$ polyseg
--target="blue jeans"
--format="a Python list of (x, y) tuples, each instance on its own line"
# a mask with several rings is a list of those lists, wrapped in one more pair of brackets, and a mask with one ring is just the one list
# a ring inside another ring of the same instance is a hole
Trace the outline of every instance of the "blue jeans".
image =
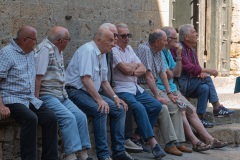
[(70, 100), (68, 99), (59, 99), (52, 95), (41, 95), (40, 98), (43, 102), (43, 105), (49, 108), (54, 111), (58, 119), (58, 123), (61, 129), (62, 136), (64, 147), (65, 153), (68, 154), (84, 149), (91, 148), (91, 146), (88, 129), (88, 124), (86, 115)]
[[(110, 155), (108, 148), (107, 127), (107, 114), (102, 113), (98, 111), (98, 105), (94, 99), (85, 91), (80, 89), (67, 89), (68, 94), (70, 99), (83, 111), (88, 115), (93, 117), (94, 133), (96, 150), (98, 159), (104, 159), (111, 156)], [(124, 131), (125, 119), (126, 113), (122, 106), (119, 110), (115, 103), (110, 99), (102, 95), (101, 96), (104, 101), (108, 103), (110, 109), (109, 113), (110, 119), (110, 125), (111, 139), (112, 145), (111, 145), (113, 156), (114, 157), (118, 156), (124, 153), (125, 152), (124, 143)]]
[(217, 102), (219, 100), (216, 92), (215, 87), (211, 78), (212, 77), (208, 77), (204, 80), (200, 78), (191, 78), (191, 80), (189, 82), (188, 89), (187, 87), (186, 97), (195, 98), (199, 99), (198, 100), (197, 107), (197, 113), (200, 114), (205, 114), (206, 112), (207, 104), (209, 99), (210, 104), (211, 103)]
[[(130, 93), (124, 92), (118, 93), (118, 96), (127, 103), (129, 108), (131, 108), (136, 122), (137, 123), (137, 127), (136, 132), (140, 134), (145, 141), (146, 141), (150, 138), (155, 136), (154, 135), (153, 129), (155, 125), (162, 107), (161, 103), (146, 92), (140, 93), (138, 89), (136, 95), (134, 95)], [(126, 120), (126, 123), (128, 123), (128, 120)]]
[(37, 125), (41, 125), (42, 129), (42, 155), (41, 159), (44, 160), (57, 160), (58, 158), (57, 129), (57, 118), (54, 113), (51, 110), (44, 106), (42, 106), (38, 109), (36, 109), (31, 103), (29, 107), (29, 108), (26, 106), (22, 104), (18, 103), (13, 103), (15, 104), (6, 104), (6, 106), (10, 109), (11, 115), (16, 121), (20, 123), (21, 127), (20, 137), (20, 141), (21, 159), (24, 160), (36, 160), (40, 158), (37, 158)]

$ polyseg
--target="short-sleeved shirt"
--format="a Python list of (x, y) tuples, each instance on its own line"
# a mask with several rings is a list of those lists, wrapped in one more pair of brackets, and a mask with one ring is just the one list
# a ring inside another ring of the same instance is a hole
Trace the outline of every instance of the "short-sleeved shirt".
[(116, 46), (112, 49), (113, 53), (113, 61), (114, 75), (115, 85), (114, 90), (116, 93), (127, 92), (135, 95), (137, 91), (137, 87), (141, 94), (144, 90), (137, 84), (137, 77), (133, 76), (129, 76), (124, 74), (116, 67), (119, 63), (123, 62), (124, 63), (130, 63), (134, 62), (137, 63), (141, 63), (140, 59), (137, 57), (134, 51), (130, 45), (128, 45), (124, 50), (122, 49), (118, 46)]
[[(157, 80), (157, 76), (162, 72), (166, 72), (167, 69), (166, 68), (164, 64), (162, 56), (161, 51), (157, 52), (155, 52), (151, 49), (150, 45), (146, 42), (147, 43), (140, 44), (136, 50), (136, 54), (139, 58), (141, 61), (145, 66), (147, 70), (147, 71), (151, 71), (155, 80)], [(144, 75), (140, 77), (139, 76), (138, 83), (143, 84), (147, 84), (145, 77), (145, 75)]]
[(66, 82), (66, 86), (70, 86), (74, 87), (78, 89), (82, 89), (86, 91), (86, 89), (84, 85), (81, 80), (81, 76), (82, 77), (87, 75), (90, 76), (92, 80), (97, 91), (99, 91), (102, 81), (107, 81), (108, 68), (107, 65), (106, 59), (106, 55), (101, 53), (94, 41), (92, 41), (85, 44), (78, 48), (76, 52), (74, 54), (66, 70), (66, 76), (65, 78)]
[(39, 95), (46, 95), (46, 94), (55, 96), (56, 97), (61, 99), (64, 98), (68, 98), (65, 88), (64, 68), (63, 53), (58, 50), (57, 46), (56, 46), (47, 39), (44, 39), (35, 49), (35, 50), (36, 74), (39, 75), (43, 75), (43, 77), (41, 83), (40, 91)]
[[(161, 51), (164, 62), (166, 68), (171, 70), (172, 69), (176, 66), (176, 63), (173, 58), (170, 50), (166, 50), (165, 48)], [(170, 79), (168, 80), (169, 84), (170, 90), (173, 92), (177, 91), (177, 88), (174, 82), (173, 83), (173, 79)], [(165, 88), (166, 87), (164, 87), (160, 78), (160, 76), (158, 76), (157, 79), (157, 86), (159, 90), (163, 90), (164, 92)]]
[(38, 99), (34, 96), (35, 90), (35, 77), (36, 73), (35, 69), (34, 56), (33, 52), (27, 54), (16, 44), (14, 40), (12, 40), (11, 43), (6, 46), (0, 50), (0, 78), (3, 80), (0, 80), (0, 94), (2, 98), (4, 104), (8, 104), (19, 103), (24, 105), (29, 108), (29, 103), (32, 103), (37, 109), (41, 106), (42, 102), (42, 101)]

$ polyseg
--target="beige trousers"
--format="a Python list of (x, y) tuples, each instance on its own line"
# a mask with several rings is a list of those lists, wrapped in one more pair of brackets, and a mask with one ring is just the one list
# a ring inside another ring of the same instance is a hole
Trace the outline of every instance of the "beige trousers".
[[(159, 91), (160, 96), (166, 99), (167, 99), (167, 105), (162, 105), (162, 109), (159, 115), (158, 119), (158, 123), (160, 130), (162, 136), (165, 144), (166, 144), (172, 141), (183, 142), (185, 141), (185, 137), (183, 125), (182, 116), (180, 111), (177, 105), (170, 100), (167, 95), (167, 94), (161, 91)], [(145, 91), (152, 95), (152, 93), (148, 86), (149, 85), (141, 85), (143, 84), (139, 85), (146, 90)]]

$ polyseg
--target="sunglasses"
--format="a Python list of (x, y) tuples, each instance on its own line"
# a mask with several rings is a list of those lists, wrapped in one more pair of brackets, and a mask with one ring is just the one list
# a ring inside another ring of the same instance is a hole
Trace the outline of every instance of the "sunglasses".
[(177, 38), (171, 37), (166, 37), (172, 40), (177, 40)]
[(125, 34), (117, 35), (123, 38), (124, 39), (128, 37), (128, 38), (132, 38), (132, 34), (128, 33), (130, 34)]
[(114, 33), (114, 38), (115, 38), (119, 35), (117, 33)]

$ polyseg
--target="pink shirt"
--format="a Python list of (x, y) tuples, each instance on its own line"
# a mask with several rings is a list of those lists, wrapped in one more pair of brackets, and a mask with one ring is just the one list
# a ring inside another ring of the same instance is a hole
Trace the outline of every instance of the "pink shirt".
[(125, 63), (130, 63), (134, 62), (137, 63), (141, 63), (140, 59), (137, 57), (134, 51), (130, 45), (129, 45), (124, 49), (126, 50), (122, 50), (119, 46), (117, 46), (112, 49), (113, 53), (113, 58), (114, 78), (116, 86), (115, 85), (114, 90), (116, 93), (125, 92), (131, 93), (135, 95), (136, 95), (137, 89), (142, 93), (144, 91), (137, 83), (137, 77), (133, 76), (129, 76), (122, 73), (116, 66), (117, 65), (122, 62)]

